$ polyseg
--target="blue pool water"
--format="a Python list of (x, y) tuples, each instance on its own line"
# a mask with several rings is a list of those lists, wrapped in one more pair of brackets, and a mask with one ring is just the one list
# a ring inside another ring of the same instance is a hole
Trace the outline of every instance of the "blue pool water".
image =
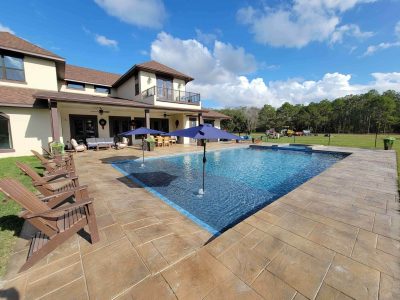
[(282, 196), (321, 172), (343, 158), (344, 154), (334, 153), (317, 153), (310, 151), (294, 151), (257, 148), (241, 148), (207, 152), (205, 195), (200, 197), (198, 193), (202, 180), (202, 153), (195, 153), (159, 158), (146, 159), (144, 168), (140, 168), (141, 159), (115, 162), (113, 166), (131, 179), (143, 185), (171, 205), (214, 234), (218, 234), (231, 227), (256, 211)]

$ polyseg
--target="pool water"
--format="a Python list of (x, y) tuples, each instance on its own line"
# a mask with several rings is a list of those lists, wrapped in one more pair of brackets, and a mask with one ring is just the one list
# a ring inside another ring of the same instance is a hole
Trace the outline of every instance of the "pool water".
[(213, 234), (221, 233), (268, 204), (279, 198), (340, 160), (346, 156), (344, 154), (334, 153), (317, 153), (310, 151), (298, 151), (276, 150), (258, 147), (254, 148), (248, 147), (207, 152), (207, 158), (205, 184), (205, 193), (202, 197), (197, 194), (202, 182), (202, 153), (195, 153), (165, 157), (145, 159), (145, 168), (140, 168), (142, 159), (116, 162), (112, 165), (130, 179), (142, 185)]

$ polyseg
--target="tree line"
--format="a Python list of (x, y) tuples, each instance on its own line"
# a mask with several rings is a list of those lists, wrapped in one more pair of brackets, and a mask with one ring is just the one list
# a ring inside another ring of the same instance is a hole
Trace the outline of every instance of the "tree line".
[(278, 109), (266, 103), (262, 108), (250, 107), (226, 108), (218, 111), (231, 117), (231, 119), (221, 121), (221, 127), (231, 132), (248, 133), (259, 131), (263, 132), (273, 128), (278, 131), (284, 128), (291, 129), (295, 131), (310, 130), (316, 133), (373, 133), (400, 132), (400, 93), (392, 90), (389, 90), (381, 94), (375, 90), (371, 90), (365, 94), (355, 95), (350, 95), (330, 101), (325, 99), (319, 102), (312, 102), (307, 105), (299, 104), (293, 105), (287, 102), (283, 103)]

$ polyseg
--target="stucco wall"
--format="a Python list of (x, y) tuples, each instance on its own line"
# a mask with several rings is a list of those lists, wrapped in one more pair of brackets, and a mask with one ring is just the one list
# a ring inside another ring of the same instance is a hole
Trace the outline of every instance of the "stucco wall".
[(55, 62), (49, 60), (25, 56), (24, 59), (24, 66), (25, 78), (26, 82), (22, 83), (18, 82), (0, 81), (0, 85), (12, 86), (16, 87), (29, 88), (49, 90), (58, 90), (57, 80), (56, 67)]
[[(133, 99), (135, 96), (135, 77), (133, 76), (130, 78), (118, 87), (115, 91), (116, 96), (127, 99)], [(114, 92), (113, 90), (113, 92), (112, 95)]]
[(139, 75), (140, 89), (141, 92), (146, 90), (151, 87), (156, 86), (156, 75), (153, 73), (146, 72), (142, 71), (140, 71), (138, 75)]
[(10, 120), (13, 148), (15, 149), (15, 152), (5, 153), (0, 153), (0, 157), (20, 156), (31, 155), (33, 154), (29, 151), (32, 149), (41, 153), (42, 151), (41, 146), (48, 148), (48, 144), (52, 139), (51, 126), (50, 111), (46, 109), (14, 108), (8, 108), (0, 107), (0, 112), (7, 114), (9, 116)]

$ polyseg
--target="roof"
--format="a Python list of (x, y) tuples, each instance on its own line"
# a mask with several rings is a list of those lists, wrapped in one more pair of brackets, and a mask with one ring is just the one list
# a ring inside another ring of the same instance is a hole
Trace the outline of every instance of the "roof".
[(34, 56), (46, 58), (61, 61), (65, 59), (51, 52), (33, 44), (8, 32), (0, 32), (0, 48), (7, 50), (15, 51)]
[(150, 61), (134, 65), (131, 69), (130, 69), (115, 82), (113, 86), (117, 87), (123, 83), (134, 74), (140, 70), (145, 71), (153, 72), (161, 74), (173, 76), (173, 77), (185, 80), (186, 83), (195, 79), (191, 77), (174, 69), (167, 66), (156, 61), (151, 60), (153, 61)]
[(69, 80), (82, 82), (101, 85), (108, 86), (112, 86), (114, 82), (118, 80), (122, 76), (118, 74), (101, 71), (73, 65), (66, 64), (65, 69), (65, 80)]
[(3, 106), (31, 107), (40, 106), (42, 101), (38, 101), (33, 95), (39, 90), (34, 89), (14, 87), (4, 86), (0, 86), (0, 105)]
[(231, 119), (231, 117), (214, 110), (208, 110), (208, 111), (203, 113), (203, 118), (224, 119)]

